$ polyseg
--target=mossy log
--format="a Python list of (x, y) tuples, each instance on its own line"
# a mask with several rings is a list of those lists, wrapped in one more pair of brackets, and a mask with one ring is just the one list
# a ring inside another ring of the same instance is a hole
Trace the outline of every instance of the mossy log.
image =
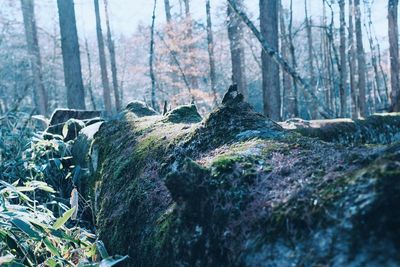
[(292, 119), (279, 124), (287, 130), (293, 130), (298, 132), (305, 136), (314, 137), (330, 142), (337, 142), (348, 145), (373, 144), (388, 144), (400, 141), (400, 113), (387, 113), (385, 114), (375, 114), (365, 119), (359, 119), (355, 120), (347, 119), (321, 120), (307, 121), (299, 119)]
[(399, 266), (400, 259), (400, 144), (346, 146), (304, 136), (289, 130), (253, 111), (247, 103), (234, 101), (228, 105), (221, 106), (200, 122), (195, 121), (192, 108), (187, 108), (190, 119), (185, 119), (185, 112), (174, 112), (180, 116), (178, 121), (159, 115), (140, 117), (127, 110), (119, 118), (103, 123), (94, 142), (98, 146), (99, 158), (96, 178), (92, 185), (97, 214), (97, 227), (100, 237), (113, 254), (127, 254), (131, 257), (125, 266)]

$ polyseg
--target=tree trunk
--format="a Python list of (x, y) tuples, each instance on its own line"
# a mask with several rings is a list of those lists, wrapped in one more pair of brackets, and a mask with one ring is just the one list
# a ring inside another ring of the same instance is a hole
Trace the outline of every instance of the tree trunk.
[(37, 110), (40, 114), (45, 115), (48, 113), (48, 105), (47, 94), (44, 86), (42, 72), (42, 68), (40, 52), (38, 41), (37, 30), (34, 8), (34, 0), (21, 0), (21, 6), (23, 17), (25, 31), (27, 46), (30, 57), (31, 66), (34, 84), (37, 107), (36, 106)]
[(206, 5), (207, 25), (207, 32), (208, 50), (209, 58), (210, 72), (210, 76), (211, 88), (213, 93), (214, 101), (215, 106), (217, 103), (216, 72), (215, 67), (214, 46), (212, 27), (211, 12), (210, 0), (206, 0)]
[(360, 0), (354, 0), (355, 6), (355, 26), (356, 34), (357, 50), (358, 72), (358, 81), (359, 103), (359, 107), (361, 116), (365, 117), (367, 116), (366, 99), (366, 81), (365, 58), (365, 54), (363, 44), (362, 24), (361, 21), (361, 13)]
[[(295, 48), (293, 40), (293, 0), (291, 0), (290, 3), (289, 20), (288, 31), (289, 49), (291, 57), (292, 66), (296, 71), (297, 67), (297, 62), (296, 57)], [(292, 86), (293, 88), (292, 93), (289, 97), (294, 100), (292, 100), (293, 107), (292, 108), (294, 112), (293, 114), (289, 114), (289, 117), (299, 117), (298, 93), (298, 87), (296, 82), (293, 78)]]
[(94, 0), (95, 11), (96, 21), (96, 29), (98, 45), (99, 55), (99, 60), (101, 73), (101, 77), (103, 90), (103, 97), (106, 113), (111, 114), (112, 112), (112, 108), (110, 91), (110, 87), (108, 75), (107, 65), (105, 53), (105, 48), (103, 36), (102, 31), (100, 13), (99, 4), (99, 0)]
[(152, 17), (151, 31), (150, 44), (150, 50), (149, 65), (150, 69), (151, 87), (151, 103), (152, 107), (154, 110), (158, 110), (158, 107), (156, 99), (156, 84), (154, 70), (154, 41), (155, 21), (155, 15), (157, 3), (157, 0), (154, 0), (154, 3)]
[(97, 110), (93, 92), (93, 84), (92, 80), (93, 80), (92, 70), (92, 66), (90, 53), (88, 43), (86, 38), (85, 40), (85, 45), (86, 53), (88, 64), (88, 70), (89, 74), (88, 83), (88, 90), (90, 97), (93, 109), (93, 110)]
[[(305, 21), (307, 36), (307, 42), (308, 62), (309, 66), (308, 67), (309, 77), (311, 89), (315, 94), (316, 92), (316, 81), (314, 63), (313, 49), (312, 22), (311, 18), (309, 18), (308, 13), (307, 0), (304, 1), (305, 11)], [(315, 103), (311, 103), (311, 106), (309, 107), (310, 111), (311, 117), (315, 119), (318, 115), (317, 110), (317, 106), (316, 108)]]
[(166, 18), (168, 24), (170, 23), (172, 19), (171, 10), (170, 1), (168, 0), (164, 0), (164, 6), (165, 10)]
[(356, 55), (354, 39), (354, 9), (353, 0), (349, 0), (349, 25), (348, 29), (349, 51), (348, 55), (349, 59), (350, 84), (351, 95), (352, 105), (351, 104), (352, 110), (352, 118), (355, 119), (359, 117), (358, 111), (358, 107), (357, 88), (355, 79), (356, 69)]
[(284, 58), (274, 49), (272, 49), (271, 45), (266, 41), (264, 37), (261, 33), (255, 26), (248, 17), (238, 6), (235, 0), (228, 0), (229, 7), (238, 15), (254, 34), (260, 43), (262, 47), (267, 53), (270, 57), (274, 59), (274, 61), (280, 65), (284, 71), (291, 75), (292, 78), (297, 82), (308, 92), (310, 96), (318, 105), (318, 109), (320, 114), (325, 118), (331, 118), (333, 115), (330, 109), (325, 107), (320, 99), (310, 90), (309, 86), (299, 74), (296, 69), (292, 68)]
[(391, 103), (393, 111), (400, 112), (400, 100), (399, 96), (400, 96), (399, 63), (400, 58), (399, 57), (399, 43), (398, 45), (399, 40), (398, 35), (399, 35), (398, 26), (398, 0), (389, 0), (388, 8), (389, 40), (390, 61), (391, 79)]
[[(281, 98), (280, 91), (279, 70), (279, 66), (272, 58), (267, 55), (266, 51), (262, 50), (262, 60), (263, 92), (264, 114), (268, 117), (276, 121), (281, 121)], [(279, 47), (278, 34), (279, 34), (278, 27), (278, 15), (279, 1), (273, 0), (260, 0), (259, 4), (260, 12), (260, 29), (262, 34), (274, 50), (278, 51)]]
[(346, 31), (345, 8), (345, 0), (339, 0), (340, 14), (340, 84), (339, 88), (340, 106), (340, 117), (346, 117), (347, 111), (347, 98), (346, 94), (347, 82), (347, 58), (346, 53), (347, 49), (346, 42)]
[(108, 6), (108, 1), (104, 0), (105, 14), (107, 30), (107, 44), (109, 52), (110, 58), (112, 77), (112, 81), (114, 92), (114, 96), (115, 100), (116, 110), (119, 111), (121, 110), (121, 101), (118, 83), (117, 65), (116, 61), (115, 44), (113, 39), (112, 36), (109, 17)]
[[(294, 116), (292, 115), (296, 113), (297, 105), (292, 97), (293, 96), (292, 77), (286, 72), (282, 70), (282, 84), (283, 88), (282, 93), (283, 97), (282, 98), (283, 104), (282, 102), (283, 112), (283, 119), (286, 119)], [(289, 50), (289, 44), (287, 34), (285, 19), (285, 11), (282, 4), (282, 1), (280, 1), (280, 29), (281, 41), (280, 43), (282, 56), (288, 61), (290, 57)]]
[(80, 55), (78, 37), (77, 33), (75, 13), (73, 0), (57, 0), (61, 37), (61, 44), (63, 60), (65, 85), (67, 89), (67, 100), (68, 108), (75, 109), (85, 109), (85, 97), (82, 77)]
[[(228, 36), (230, 43), (230, 47), (232, 67), (232, 82), (238, 85), (238, 89), (246, 98), (248, 97), (247, 82), (245, 71), (245, 57), (243, 41), (243, 25), (240, 18), (238, 16), (232, 9), (232, 7), (228, 5)], [(243, 7), (243, 0), (233, 0), (237, 6)]]

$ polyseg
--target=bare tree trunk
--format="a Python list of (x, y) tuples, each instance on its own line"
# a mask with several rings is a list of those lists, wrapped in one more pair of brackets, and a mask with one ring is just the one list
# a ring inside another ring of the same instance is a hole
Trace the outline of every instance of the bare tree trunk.
[[(232, 7), (228, 5), (228, 35), (230, 43), (231, 58), (232, 66), (232, 82), (238, 85), (238, 89), (247, 99), (248, 95), (247, 86), (247, 81), (245, 71), (245, 58), (243, 40), (243, 24), (240, 19), (237, 15), (232, 9)], [(243, 7), (243, 0), (233, 0), (237, 6)]]
[(107, 41), (110, 58), (112, 77), (112, 81), (114, 92), (114, 96), (115, 100), (116, 110), (119, 111), (121, 110), (121, 101), (118, 83), (117, 65), (116, 60), (115, 45), (114, 41), (112, 37), (108, 8), (108, 1), (104, 0), (105, 14), (107, 30)]
[[(289, 47), (291, 58), (292, 63), (292, 67), (296, 70), (297, 70), (297, 65), (295, 49), (293, 39), (293, 0), (290, 0), (289, 22), (288, 29), (288, 33)], [(292, 86), (293, 90), (291, 90), (291, 94), (290, 96), (293, 107), (292, 106), (293, 113), (292, 114), (288, 114), (290, 118), (291, 117), (298, 117), (299, 115), (298, 94), (298, 87), (296, 82), (293, 78)]]
[(357, 88), (355, 79), (356, 71), (356, 53), (354, 39), (354, 9), (353, 0), (349, 0), (349, 25), (348, 29), (349, 33), (348, 37), (349, 43), (349, 51), (348, 55), (349, 59), (350, 83), (351, 96), (352, 102), (352, 118), (356, 120), (359, 116), (358, 111), (358, 105)]
[(227, 0), (229, 5), (236, 14), (240, 17), (253, 33), (256, 37), (260, 43), (262, 47), (267, 53), (270, 57), (274, 59), (274, 61), (280, 65), (284, 71), (290, 74), (293, 79), (303, 86), (304, 89), (308, 91), (313, 100), (319, 104), (318, 107), (320, 114), (325, 118), (329, 118), (333, 116), (332, 111), (326, 108), (323, 104), (321, 100), (310, 90), (309, 86), (299, 74), (296, 70), (291, 67), (288, 63), (276, 50), (272, 49), (271, 45), (267, 42), (259, 30), (255, 26), (248, 17), (238, 6), (234, 0)]
[(211, 12), (210, 0), (206, 0), (206, 5), (207, 25), (207, 32), (208, 50), (209, 58), (210, 72), (210, 76), (211, 88), (213, 93), (214, 101), (215, 106), (217, 103), (216, 72), (215, 67), (214, 46), (212, 27)]
[(168, 0), (164, 0), (164, 6), (165, 10), (166, 18), (168, 24), (170, 23), (172, 19), (171, 10), (170, 1)]
[(340, 84), (339, 88), (340, 106), (340, 117), (346, 117), (347, 111), (347, 98), (346, 94), (347, 80), (347, 58), (346, 53), (347, 49), (346, 42), (346, 30), (345, 7), (345, 0), (339, 0), (340, 14)]
[(195, 70), (196, 60), (195, 45), (193, 35), (193, 21), (191, 17), (190, 8), (190, 0), (184, 0), (185, 10), (185, 17), (187, 21), (188, 25), (187, 38), (189, 40), (189, 44), (187, 48), (187, 52), (189, 56), (190, 60), (190, 64), (186, 67), (189, 69), (189, 79), (191, 83), (191, 88), (196, 89), (200, 88), (199, 87), (198, 80), (196, 74), (197, 73), (193, 73), (193, 70)]
[(94, 0), (95, 11), (96, 19), (96, 28), (98, 45), (99, 53), (99, 59), (101, 72), (101, 76), (103, 89), (103, 97), (104, 101), (105, 109), (108, 114), (112, 114), (112, 108), (110, 90), (110, 86), (108, 76), (107, 65), (106, 61), (104, 41), (102, 32), (100, 15), (99, 4), (99, 0)]
[(88, 89), (90, 96), (91, 102), (94, 110), (96, 110), (96, 105), (93, 92), (93, 85), (92, 80), (93, 78), (92, 73), (92, 69), (91, 58), (88, 43), (86, 39), (85, 40), (85, 46), (87, 58), (88, 64), (89, 78), (88, 85)]
[[(282, 70), (282, 83), (283, 87), (282, 94), (283, 95), (282, 99), (283, 103), (282, 102), (283, 110), (283, 118), (285, 119), (295, 116), (292, 114), (296, 114), (297, 106), (292, 96), (294, 95), (293, 91), (292, 82), (292, 77), (286, 72)], [(285, 16), (282, 1), (280, 1), (280, 27), (281, 41), (280, 43), (282, 56), (288, 61), (290, 57), (289, 48), (289, 44), (286, 29)]]
[(34, 8), (34, 0), (21, 0), (21, 6), (23, 17), (25, 31), (27, 46), (30, 57), (31, 67), (32, 71), (35, 90), (36, 101), (37, 105), (37, 110), (40, 114), (45, 115), (48, 113), (48, 105), (47, 94), (44, 86), (42, 72), (42, 68), (40, 52), (38, 41), (37, 30)]
[(153, 109), (158, 110), (158, 106), (156, 102), (156, 84), (154, 70), (154, 41), (155, 21), (155, 15), (157, 4), (157, 0), (154, 0), (154, 3), (152, 17), (151, 31), (150, 44), (150, 52), (149, 65), (150, 69), (151, 87), (151, 104)]
[(355, 28), (356, 32), (357, 50), (358, 72), (358, 84), (359, 100), (359, 104), (360, 112), (361, 116), (365, 117), (367, 116), (366, 99), (366, 80), (365, 59), (365, 55), (363, 43), (363, 39), (361, 19), (361, 15), (360, 0), (354, 0), (355, 6)]
[[(264, 114), (268, 117), (276, 121), (281, 121), (281, 99), (280, 92), (279, 69), (279, 65), (268, 56), (264, 50), (262, 50), (262, 65), (263, 87), (263, 92)], [(260, 12), (260, 26), (261, 32), (265, 39), (268, 41), (272, 48), (278, 51), (279, 45), (278, 15), (279, 1), (273, 0), (260, 0), (259, 4)]]
[[(304, 1), (305, 15), (305, 21), (307, 36), (307, 40), (308, 48), (307, 46), (308, 56), (308, 61), (309, 65), (308, 67), (309, 77), (311, 89), (315, 94), (316, 92), (316, 81), (314, 64), (313, 47), (312, 25), (312, 21), (310, 17), (309, 19), (308, 13), (307, 0)], [(318, 115), (317, 108), (315, 105), (315, 103), (311, 103), (310, 109), (311, 117), (315, 119)]]
[(391, 79), (391, 100), (392, 110), (397, 112), (400, 111), (400, 96), (399, 63), (400, 58), (399, 57), (399, 43), (398, 45), (399, 40), (398, 35), (399, 35), (398, 26), (398, 0), (389, 0), (388, 9), (389, 38), (390, 52), (390, 57)]
[(78, 37), (77, 33), (75, 13), (73, 0), (57, 0), (61, 37), (61, 44), (63, 59), (65, 85), (67, 89), (67, 100), (68, 108), (81, 109), (85, 109), (85, 99), (83, 82), (82, 77), (80, 55)]

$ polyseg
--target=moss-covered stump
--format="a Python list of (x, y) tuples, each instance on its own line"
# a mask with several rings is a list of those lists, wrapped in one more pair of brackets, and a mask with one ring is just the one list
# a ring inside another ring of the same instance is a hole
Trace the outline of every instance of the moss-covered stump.
[(349, 145), (372, 144), (387, 144), (400, 141), (400, 113), (387, 113), (383, 114), (376, 114), (364, 119), (353, 120), (349, 119), (319, 120), (311, 121), (307, 121), (299, 119), (291, 119), (280, 124), (286, 129), (296, 131), (305, 136), (314, 137), (330, 142), (337, 142)]
[(254, 112), (247, 103), (234, 101), (227, 106), (221, 106), (200, 123), (173, 122), (160, 115), (140, 118), (129, 112), (124, 112), (122, 117), (103, 124), (95, 141), (99, 149), (99, 163), (95, 192), (99, 235), (111, 252), (131, 256), (126, 266), (398, 266), (400, 262), (400, 144), (350, 147), (328, 143), (285, 130), (279, 125)]

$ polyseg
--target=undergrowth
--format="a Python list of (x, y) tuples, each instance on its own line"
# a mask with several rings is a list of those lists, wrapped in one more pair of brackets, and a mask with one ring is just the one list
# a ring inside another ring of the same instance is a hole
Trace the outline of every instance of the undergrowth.
[[(55, 136), (45, 139), (39, 130), (40, 125), (35, 122), (30, 115), (22, 113), (10, 113), (0, 117), (0, 266), (112, 266), (126, 259), (122, 256), (111, 257), (102, 243), (90, 229), (86, 229), (85, 225), (77, 215), (79, 207), (78, 203), (84, 202), (74, 186), (82, 171), (79, 166), (74, 166), (71, 154), (72, 141), (65, 142), (62, 136)], [(71, 201), (77, 194), (79, 200)]]

